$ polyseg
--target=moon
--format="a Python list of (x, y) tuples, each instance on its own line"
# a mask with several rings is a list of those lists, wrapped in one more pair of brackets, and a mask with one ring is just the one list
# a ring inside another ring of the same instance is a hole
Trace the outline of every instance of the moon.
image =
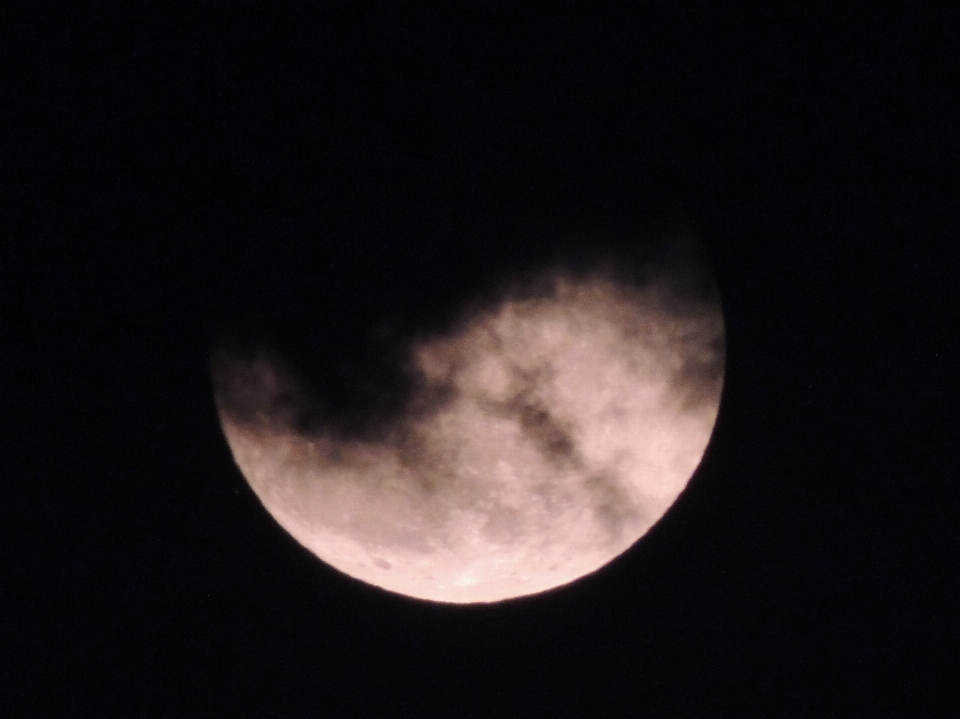
[(297, 418), (316, 404), (309, 387), (274, 348), (266, 346), (240, 351), (217, 347), (212, 356), (215, 397), (223, 431), (238, 468), (276, 523), (319, 559), (347, 575), (389, 591), (425, 600), (458, 604), (495, 602), (551, 590), (598, 570), (636, 543), (669, 510), (701, 462), (717, 417), (724, 370), (725, 333), (717, 295), (691, 292), (681, 273), (648, 274), (642, 282), (625, 281), (616, 271), (546, 268), (524, 282), (513, 282), (468, 305), (441, 331), (411, 333), (395, 361), (411, 384), (402, 408), (368, 432), (346, 432), (332, 411), (307, 427)]

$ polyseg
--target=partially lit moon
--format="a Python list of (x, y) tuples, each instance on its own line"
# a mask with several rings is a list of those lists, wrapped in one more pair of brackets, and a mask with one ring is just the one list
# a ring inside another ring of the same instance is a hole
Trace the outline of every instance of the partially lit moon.
[[(637, 542), (670, 508), (700, 463), (718, 414), (724, 359), (724, 329), (718, 299), (688, 296), (665, 279), (634, 285), (616, 280), (612, 273), (570, 273), (545, 271), (535, 282), (474, 304), (447, 331), (410, 338), (403, 362), (414, 381), (411, 400), (390, 426), (363, 439), (347, 438), (332, 418), (328, 429), (298, 430), (288, 412), (309, 391), (270, 348), (243, 354), (215, 351), (213, 365), (221, 423), (236, 463), (267, 510), (286, 531), (324, 562), (355, 578), (390, 591), (427, 600), (455, 603), (492, 602), (542, 592), (571, 582), (602, 567)], [(235, 412), (238, 396), (251, 411)]]

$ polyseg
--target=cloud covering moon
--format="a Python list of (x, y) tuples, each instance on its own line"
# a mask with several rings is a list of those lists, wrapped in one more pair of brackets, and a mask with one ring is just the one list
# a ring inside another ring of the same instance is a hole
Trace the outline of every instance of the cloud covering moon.
[(308, 388), (278, 354), (266, 346), (243, 352), (217, 350), (213, 357), (216, 398), (223, 429), (236, 463), (267, 510), (296, 540), (322, 560), (352, 577), (391, 591), (428, 600), (457, 603), (490, 602), (541, 592), (570, 582), (602, 567), (634, 544), (671, 506), (699, 465), (717, 417), (724, 366), (724, 327), (717, 298), (690, 295), (666, 276), (639, 285), (617, 280), (615, 273), (544, 271), (533, 280), (470, 307), (446, 330), (410, 337), (400, 362), (412, 389), (400, 412), (366, 436), (341, 432), (334, 416), (306, 429), (297, 422), (297, 414), (312, 402)]

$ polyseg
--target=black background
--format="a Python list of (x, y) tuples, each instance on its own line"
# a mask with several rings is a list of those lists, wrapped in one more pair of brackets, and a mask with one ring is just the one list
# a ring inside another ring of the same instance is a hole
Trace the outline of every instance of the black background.
[[(514, 717), (945, 715), (956, 705), (958, 576), (954, 377), (958, 208), (957, 22), (944, 11), (816, 14), (784, 2), (759, 15), (718, 8), (628, 10), (591, 4), (541, 4), (523, 11), (471, 3), (383, 12), (330, 9), (309, 17), (242, 3), (228, 11), (42, 10), (4, 21), (12, 37), (3, 44), (3, 203), (0, 260), (4, 399), (0, 609), (0, 698), (5, 716)], [(728, 364), (720, 417), (704, 462), (683, 497), (642, 542), (602, 571), (560, 591), (490, 607), (453, 607), (415, 602), (362, 585), (323, 566), (274, 525), (231, 462), (213, 407), (207, 355), (211, 334), (225, 319), (256, 318), (328, 358), (331, 387), (364, 387), (379, 372), (363, 331), (380, 321), (429, 322), (498, 272), (529, 266), (556, 254), (561, 236), (601, 230), (628, 250), (632, 231), (663, 237), (681, 226), (695, 231), (716, 270), (727, 324)]]

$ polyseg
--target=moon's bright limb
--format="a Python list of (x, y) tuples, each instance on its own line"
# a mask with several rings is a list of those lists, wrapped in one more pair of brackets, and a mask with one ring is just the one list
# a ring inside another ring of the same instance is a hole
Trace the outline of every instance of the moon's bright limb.
[[(408, 362), (416, 381), (414, 396), (402, 418), (375, 440), (348, 440), (334, 430), (306, 434), (294, 428), (287, 411), (303, 391), (277, 360), (264, 353), (241, 359), (221, 352), (214, 361), (222, 426), (237, 464), (268, 511), (300, 543), (330, 565), (362, 581), (409, 596), (452, 603), (492, 602), (551, 589), (599, 569), (637, 541), (669, 509), (699, 464), (717, 417), (723, 370), (723, 324), (718, 303), (681, 299), (658, 282), (640, 290), (599, 276), (573, 278), (558, 272), (535, 292), (506, 297), (468, 315), (452, 332), (411, 342)], [(254, 411), (241, 416), (230, 409), (238, 393)]]

